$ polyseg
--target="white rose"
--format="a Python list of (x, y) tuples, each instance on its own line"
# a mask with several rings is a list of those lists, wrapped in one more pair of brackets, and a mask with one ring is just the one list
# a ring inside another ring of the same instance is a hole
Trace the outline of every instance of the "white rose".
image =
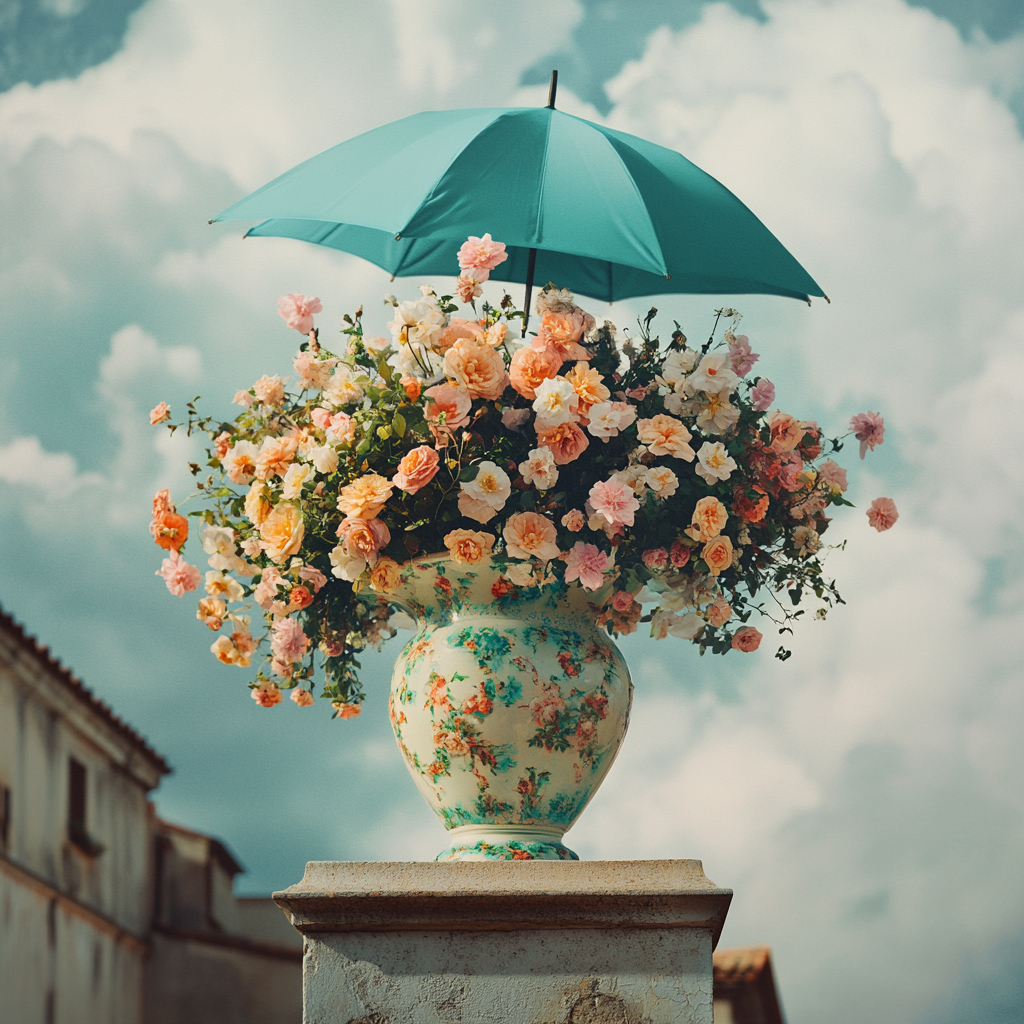
[(519, 470), (527, 484), (534, 484), (541, 490), (549, 490), (555, 486), (558, 478), (558, 470), (554, 460), (553, 454), (549, 448), (543, 447), (529, 451), (529, 458), (518, 466)]
[(310, 448), (307, 456), (318, 474), (329, 476), (337, 470), (339, 460), (336, 450), (327, 445)]
[(357, 579), (367, 568), (367, 561), (360, 556), (348, 553), (344, 545), (338, 545), (329, 552), (329, 557), (333, 567), (331, 573), (337, 577), (351, 582)]

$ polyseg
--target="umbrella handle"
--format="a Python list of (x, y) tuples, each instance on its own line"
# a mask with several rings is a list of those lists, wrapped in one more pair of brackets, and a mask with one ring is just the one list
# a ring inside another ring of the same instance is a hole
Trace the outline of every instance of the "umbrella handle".
[(537, 253), (537, 248), (531, 248), (529, 253), (526, 280), (523, 323), (522, 328), (522, 337), (526, 336), (529, 319), (535, 268)]

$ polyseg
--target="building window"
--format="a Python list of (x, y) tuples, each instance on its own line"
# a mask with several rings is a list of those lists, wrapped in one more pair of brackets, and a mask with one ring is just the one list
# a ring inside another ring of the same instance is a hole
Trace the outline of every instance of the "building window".
[(90, 856), (95, 856), (102, 852), (103, 847), (90, 837), (87, 826), (87, 775), (85, 766), (72, 757), (69, 761), (68, 817), (68, 836), (73, 845)]

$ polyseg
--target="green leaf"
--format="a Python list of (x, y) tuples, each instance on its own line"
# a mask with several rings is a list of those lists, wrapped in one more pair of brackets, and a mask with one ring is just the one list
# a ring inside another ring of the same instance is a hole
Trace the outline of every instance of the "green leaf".
[(394, 432), (397, 437), (402, 438), (405, 436), (406, 430), (406, 421), (401, 413), (396, 412), (392, 421), (392, 427)]
[(378, 427), (376, 432), (378, 437), (382, 440), (387, 440), (391, 435), (392, 431), (390, 426), (385, 425)]
[(460, 482), (469, 482), (475, 479), (479, 472), (479, 464), (472, 464), (463, 468), (459, 475)]

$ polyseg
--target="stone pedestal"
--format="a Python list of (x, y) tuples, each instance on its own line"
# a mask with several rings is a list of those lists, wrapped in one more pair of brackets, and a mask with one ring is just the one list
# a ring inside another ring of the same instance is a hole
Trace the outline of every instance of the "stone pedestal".
[(311, 862), (302, 881), (273, 897), (304, 937), (304, 1024), (660, 1024), (670, 1022), (712, 1023), (712, 956), (733, 894), (710, 883), (696, 860), (597, 862), (521, 861), (504, 862), (404, 863)]

